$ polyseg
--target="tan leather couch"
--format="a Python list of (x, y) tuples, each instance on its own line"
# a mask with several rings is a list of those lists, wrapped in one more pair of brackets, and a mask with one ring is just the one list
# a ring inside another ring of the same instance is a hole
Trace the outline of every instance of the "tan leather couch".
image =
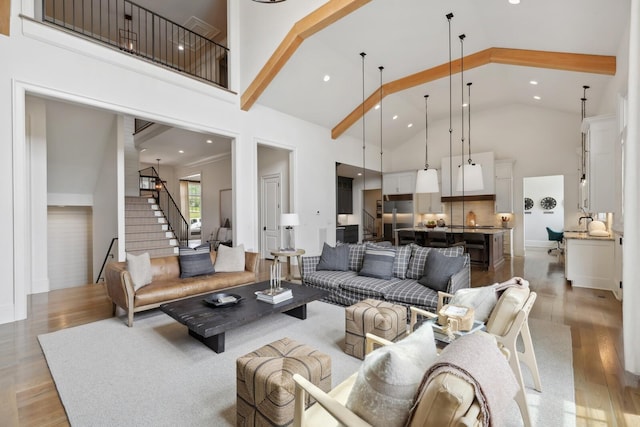
[[(134, 313), (159, 307), (161, 304), (185, 298), (220, 290), (224, 290), (239, 285), (255, 282), (257, 270), (259, 254), (254, 252), (245, 252), (245, 270), (240, 272), (221, 272), (210, 275), (185, 278), (180, 278), (179, 256), (171, 256), (151, 258), (151, 264), (153, 279), (151, 283), (135, 291), (131, 277), (128, 271), (126, 262), (115, 262), (107, 265), (105, 275), (107, 293), (113, 304), (113, 316), (116, 312), (116, 307), (120, 307), (128, 313), (128, 326), (132, 327)], [(216, 252), (212, 250), (211, 255), (212, 261), (215, 265)]]

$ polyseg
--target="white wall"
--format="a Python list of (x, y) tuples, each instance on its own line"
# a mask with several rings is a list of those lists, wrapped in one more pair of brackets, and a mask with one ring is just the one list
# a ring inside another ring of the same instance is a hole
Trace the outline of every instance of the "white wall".
[[(564, 213), (563, 176), (546, 176), (542, 177), (524, 177), (524, 196), (533, 200), (534, 204), (533, 208), (528, 211), (524, 211), (525, 235), (525, 247), (555, 247), (557, 243), (548, 241), (548, 234), (545, 227), (551, 228), (554, 231), (560, 232), (566, 228), (564, 222)], [(543, 197), (552, 197), (556, 200), (557, 204), (554, 209), (546, 210), (541, 207), (540, 202)]]

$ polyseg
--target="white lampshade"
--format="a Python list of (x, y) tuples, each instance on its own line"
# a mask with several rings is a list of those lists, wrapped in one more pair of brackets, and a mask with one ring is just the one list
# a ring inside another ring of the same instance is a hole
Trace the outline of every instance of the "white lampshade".
[(295, 226), (299, 225), (299, 217), (297, 213), (283, 213), (285, 214), (281, 214), (280, 221), (280, 225), (283, 226)]
[(417, 172), (416, 186), (415, 191), (417, 193), (436, 193), (440, 191), (439, 189), (437, 171), (434, 169), (422, 169)]
[(473, 163), (471, 164), (466, 164), (459, 166), (458, 171), (458, 178), (456, 187), (456, 191), (463, 191), (463, 167), (464, 169), (464, 191), (472, 191), (481, 190), (484, 188), (483, 181), (483, 177), (481, 165)]

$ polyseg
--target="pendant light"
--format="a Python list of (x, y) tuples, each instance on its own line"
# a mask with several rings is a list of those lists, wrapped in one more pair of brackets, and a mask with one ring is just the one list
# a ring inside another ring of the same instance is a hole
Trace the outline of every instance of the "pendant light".
[[(586, 182), (586, 134), (583, 130), (581, 133), (581, 175), (580, 182), (583, 186)], [(585, 85), (583, 88), (583, 96), (581, 99), (581, 117), (583, 123), (586, 116), (586, 100), (587, 102), (586, 94), (586, 90), (590, 88), (589, 86)]]
[(470, 96), (472, 83), (467, 83), (469, 95), (468, 96), (468, 121), (469, 119), (468, 133), (469, 155), (467, 163), (461, 169), (462, 176), (463, 175), (462, 185), (460, 179), (458, 183), (463, 186), (464, 190), (469, 191), (475, 191), (484, 189), (482, 168), (480, 164), (475, 164), (471, 158), (471, 105)]
[(365, 106), (365, 85), (364, 81), (365, 75), (365, 59), (366, 53), (361, 51), (360, 55), (362, 59), (362, 154), (363, 158), (362, 167), (363, 191), (363, 195), (366, 188), (366, 155), (365, 132), (365, 113), (366, 115)]
[(158, 158), (157, 161), (157, 167), (155, 183), (155, 189), (157, 190), (161, 190), (162, 188), (162, 182), (159, 174), (160, 168), (160, 160), (162, 160)]
[(425, 167), (417, 172), (416, 187), (416, 193), (435, 193), (439, 192), (437, 170), (429, 168), (428, 159), (428, 99), (429, 95), (424, 95), (425, 103)]
[[(464, 106), (462, 106), (462, 139), (462, 163), (458, 169), (458, 178), (456, 187), (456, 191), (462, 192), (464, 197), (464, 191), (475, 191), (484, 189), (481, 165), (473, 163), (471, 156), (471, 104), (470, 99), (471, 83), (467, 84), (469, 94), (468, 97), (468, 114), (469, 126), (468, 133), (469, 155), (467, 164), (464, 164)], [(464, 101), (464, 68), (463, 64), (464, 52), (463, 48), (465, 35), (463, 34), (459, 36), (461, 44), (461, 83), (462, 101)]]

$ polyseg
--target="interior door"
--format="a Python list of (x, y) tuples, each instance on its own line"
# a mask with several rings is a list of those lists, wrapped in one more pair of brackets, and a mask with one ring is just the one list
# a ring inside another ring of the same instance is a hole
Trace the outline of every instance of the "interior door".
[(278, 224), (281, 211), (281, 198), (280, 183), (281, 179), (280, 174), (274, 174), (261, 177), (261, 235), (261, 256), (266, 259), (273, 259), (270, 251), (280, 248), (280, 234)]

